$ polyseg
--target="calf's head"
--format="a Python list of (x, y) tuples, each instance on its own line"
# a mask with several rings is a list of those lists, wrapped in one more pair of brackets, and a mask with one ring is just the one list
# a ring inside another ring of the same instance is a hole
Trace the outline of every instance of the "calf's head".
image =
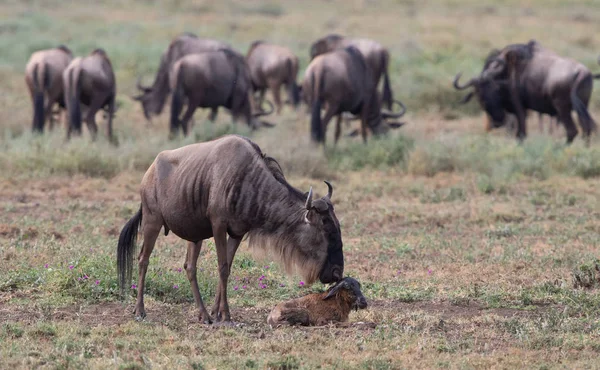
[(350, 277), (346, 277), (340, 281), (335, 285), (329, 289), (328, 294), (323, 298), (326, 300), (331, 298), (337, 295), (340, 295), (342, 299), (351, 304), (351, 308), (356, 310), (361, 309), (367, 308), (367, 302), (361, 291), (361, 284), (356, 280)]

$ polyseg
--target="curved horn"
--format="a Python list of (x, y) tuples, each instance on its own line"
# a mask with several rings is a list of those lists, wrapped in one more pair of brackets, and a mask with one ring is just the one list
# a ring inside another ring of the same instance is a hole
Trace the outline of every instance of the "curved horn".
[(383, 109), (381, 110), (381, 114), (383, 118), (399, 118), (405, 114), (406, 110), (406, 108), (404, 104), (398, 100), (393, 100), (394, 103), (401, 106), (402, 110), (400, 112), (394, 113), (388, 111)]
[(468, 88), (474, 85), (476, 81), (477, 80), (473, 78), (468, 82), (464, 85), (460, 85), (459, 82), (460, 77), (462, 76), (462, 72), (459, 72), (455, 77), (453, 84), (454, 88), (458, 90), (463, 90)]
[(333, 191), (333, 187), (330, 182), (325, 180), (324, 182), (328, 187), (328, 193), (325, 197), (325, 198), (330, 200), (332, 196)]
[(312, 187), (310, 187), (309, 191), (305, 205), (305, 207), (307, 210), (311, 210), (312, 208), (312, 202), (313, 194)]
[[(254, 117), (266, 116), (269, 115), (274, 112), (274, 106), (268, 99), (264, 99), (263, 103), (264, 102), (268, 103), (269, 107), (270, 105), (270, 109), (271, 110), (267, 111), (262, 110), (253, 114)], [(262, 105), (260, 108), (262, 109)]]

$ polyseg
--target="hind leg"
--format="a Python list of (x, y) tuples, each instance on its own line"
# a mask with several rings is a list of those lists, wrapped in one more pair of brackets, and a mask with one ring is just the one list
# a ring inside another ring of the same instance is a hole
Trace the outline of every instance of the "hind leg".
[(274, 99), (275, 105), (277, 110), (277, 114), (280, 115), (281, 113), (282, 108), (281, 95), (280, 96), (281, 90), (281, 85), (279, 82), (275, 81), (270, 81), (268, 84)]
[(566, 144), (568, 145), (572, 143), (575, 137), (577, 136), (578, 132), (577, 128), (572, 118), (571, 114), (570, 107), (567, 108), (557, 109), (558, 113), (558, 119), (564, 124), (566, 131), (567, 136), (567, 140)]
[[(231, 272), (232, 263), (236, 252), (242, 240), (242, 238), (237, 239), (230, 236), (227, 242), (227, 260), (229, 268), (229, 275)], [(221, 288), (219, 285), (216, 295), (214, 304), (212, 308), (211, 313), (213, 316), (218, 314), (218, 310), (220, 305), (221, 295)]]
[[(150, 256), (153, 250), (157, 238), (160, 232), (162, 225), (162, 220), (153, 219), (149, 213), (145, 212), (142, 225), (143, 233), (143, 245), (138, 258), (138, 266), (139, 270), (138, 272), (137, 299), (135, 309), (135, 314), (136, 318), (144, 318), (146, 314), (144, 306), (144, 297), (145, 279)], [(146, 221), (149, 217), (150, 221)]]
[(326, 141), (327, 127), (331, 119), (337, 114), (338, 114), (338, 105), (334, 104), (329, 104), (327, 107), (325, 115), (322, 119), (321, 122), (321, 126), (323, 142), (323, 145), (325, 145)]
[(92, 140), (96, 140), (98, 131), (98, 127), (96, 123), (95, 117), (97, 112), (102, 106), (105, 100), (106, 96), (96, 96), (91, 102), (88, 109), (85, 121), (90, 132)]
[(186, 112), (180, 123), (181, 125), (184, 136), (188, 136), (189, 126), (189, 122), (198, 106), (196, 103), (191, 103), (191, 101), (188, 105)]
[(217, 258), (218, 264), (219, 280), (218, 293), (220, 296), (218, 309), (216, 317), (216, 321), (221, 322), (227, 322), (231, 321), (227, 297), (227, 283), (230, 271), (230, 267), (228, 263), (227, 223), (220, 221), (215, 221), (212, 226), (214, 239), (216, 246)]
[(341, 130), (342, 116), (340, 113), (337, 117), (336, 121), (335, 132), (334, 144), (336, 147), (339, 140), (341, 134)]
[(188, 248), (186, 258), (184, 265), (188, 279), (191, 285), (192, 291), (196, 305), (199, 311), (199, 320), (205, 324), (209, 324), (212, 322), (201, 297), (197, 280), (197, 262), (202, 244), (202, 240), (196, 243), (192, 242), (188, 242)]

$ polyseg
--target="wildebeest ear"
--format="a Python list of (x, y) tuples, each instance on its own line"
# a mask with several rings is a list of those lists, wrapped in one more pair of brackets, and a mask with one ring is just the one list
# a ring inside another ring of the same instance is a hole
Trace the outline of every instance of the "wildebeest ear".
[(401, 127), (406, 124), (403, 122), (388, 122), (388, 125), (391, 127), (389, 128), (396, 129)]
[(346, 280), (341, 280), (334, 286), (330, 289), (328, 293), (323, 299), (324, 300), (326, 300), (332, 297), (341, 289), (349, 289), (349, 286)]
[(472, 91), (465, 96), (465, 97), (458, 102), (461, 104), (465, 104), (469, 102), (472, 98), (474, 96), (474, 92)]

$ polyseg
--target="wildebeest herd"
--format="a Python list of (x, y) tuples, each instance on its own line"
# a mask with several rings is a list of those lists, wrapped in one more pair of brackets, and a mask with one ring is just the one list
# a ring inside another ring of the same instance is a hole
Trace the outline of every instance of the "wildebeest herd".
[[(118, 269), (122, 289), (130, 282), (138, 227), (142, 226), (143, 244), (138, 258), (139, 272), (135, 314), (144, 318), (144, 285), (149, 259), (160, 231), (171, 232), (189, 242), (184, 264), (201, 320), (207, 323), (212, 321), (201, 297), (196, 277), (196, 266), (203, 240), (214, 237), (218, 261), (219, 283), (212, 314), (218, 321), (230, 321), (227, 297), (227, 283), (234, 256), (244, 236), (248, 236), (250, 247), (265, 250), (270, 256), (283, 262), (288, 272), (296, 271), (308, 282), (336, 283), (343, 279), (344, 265), (341, 230), (331, 200), (334, 188), (327, 181), (328, 195), (314, 200), (312, 189), (305, 193), (288, 184), (278, 163), (246, 137), (226, 136), (214, 141), (189, 145), (175, 150), (160, 152), (142, 180), (140, 209), (123, 228), (118, 243)], [(138, 78), (137, 87), (141, 93), (133, 98), (140, 102), (147, 121), (161, 113), (170, 95), (170, 136), (188, 134), (190, 121), (197, 108), (211, 108), (209, 120), (215, 120), (220, 106), (229, 109), (234, 121), (241, 119), (252, 129), (274, 126), (258, 118), (282, 110), (281, 88), (285, 87), (288, 102), (295, 107), (304, 101), (310, 113), (310, 135), (313, 141), (325, 144), (327, 124), (336, 117), (335, 142), (339, 140), (343, 115), (361, 120), (360, 132), (365, 143), (368, 133), (381, 136), (403, 124), (397, 121), (406, 111), (405, 106), (393, 97), (389, 73), (390, 54), (386, 48), (373, 40), (349, 38), (334, 34), (315, 41), (310, 48), (311, 63), (306, 68), (301, 84), (297, 83), (299, 60), (289, 49), (262, 41), (252, 43), (245, 57), (226, 43), (185, 33), (175, 38), (163, 54), (153, 84), (146, 88)], [(526, 137), (526, 114), (528, 110), (556, 117), (565, 127), (569, 144), (579, 133), (570, 113), (576, 111), (586, 143), (597, 126), (587, 109), (595, 76), (581, 63), (559, 56), (533, 40), (525, 44), (514, 44), (490, 53), (480, 74), (461, 86), (459, 72), (452, 85), (459, 90), (474, 88), (462, 101), (467, 102), (475, 95), (487, 114), (489, 128), (503, 126), (511, 114), (517, 119), (516, 136), (520, 141)], [(26, 67), (26, 80), (33, 102), (33, 131), (43, 132), (46, 121), (54, 125), (54, 105), (66, 110), (67, 136), (80, 135), (84, 120), (93, 138), (97, 135), (96, 113), (103, 109), (107, 122), (107, 137), (113, 142), (112, 122), (116, 108), (116, 80), (109, 57), (103, 49), (96, 49), (88, 56), (75, 58), (66, 46), (34, 53)], [(271, 91), (275, 105), (264, 99), (267, 89)], [(310, 315), (304, 312), (302, 321), (311, 322)], [(401, 108), (398, 112), (391, 111), (396, 104)], [(342, 292), (341, 285), (330, 292)], [(271, 107), (263, 110), (265, 101)], [(382, 79), (382, 92), (377, 91)]]
[[(286, 88), (289, 103), (296, 107), (303, 101), (310, 112), (310, 130), (313, 141), (324, 143), (328, 122), (336, 117), (335, 142), (340, 138), (342, 114), (361, 120), (360, 132), (365, 142), (369, 131), (374, 135), (381, 135), (403, 124), (387, 119), (397, 119), (407, 111), (404, 105), (393, 97), (389, 74), (390, 52), (379, 43), (370, 39), (345, 37), (337, 34), (331, 34), (315, 41), (310, 48), (311, 63), (307, 66), (301, 84), (296, 83), (299, 66), (298, 57), (288, 48), (258, 40), (251, 44), (245, 57), (225, 42), (198, 37), (190, 33), (183, 33), (174, 39), (163, 54), (153, 84), (147, 88), (138, 80), (139, 95), (133, 98), (141, 103), (147, 121), (161, 113), (167, 100), (171, 95), (170, 137), (181, 131), (187, 135), (191, 118), (197, 108), (211, 108), (209, 120), (214, 121), (220, 106), (229, 109), (235, 121), (241, 119), (253, 129), (274, 125), (258, 118), (282, 109), (281, 86)], [(573, 109), (577, 114), (586, 143), (597, 125), (587, 110), (594, 78), (600, 78), (579, 62), (560, 56), (532, 39), (529, 43), (509, 45), (500, 50), (493, 50), (486, 59), (481, 73), (463, 85), (459, 84), (460, 72), (452, 85), (459, 90), (474, 88), (462, 101), (466, 103), (475, 95), (488, 117), (488, 129), (504, 126), (511, 115), (517, 118), (516, 136), (520, 141), (526, 137), (526, 115), (528, 110), (555, 117), (566, 129), (567, 143), (571, 143), (579, 132), (571, 116)], [(92, 137), (97, 135), (95, 116), (100, 109), (105, 111), (108, 138), (113, 141), (112, 122), (115, 112), (116, 81), (109, 57), (103, 49), (96, 49), (89, 56), (75, 58), (65, 45), (56, 48), (34, 52), (26, 68), (26, 80), (33, 103), (33, 131), (42, 132), (46, 120), (52, 129), (55, 119), (54, 105), (66, 109), (68, 138), (72, 134), (81, 134), (81, 121), (85, 120)], [(263, 110), (266, 89), (271, 91), (276, 107), (267, 100), (270, 110)], [(402, 108), (398, 113), (390, 111), (396, 105)], [(382, 93), (376, 89), (383, 79)]]

